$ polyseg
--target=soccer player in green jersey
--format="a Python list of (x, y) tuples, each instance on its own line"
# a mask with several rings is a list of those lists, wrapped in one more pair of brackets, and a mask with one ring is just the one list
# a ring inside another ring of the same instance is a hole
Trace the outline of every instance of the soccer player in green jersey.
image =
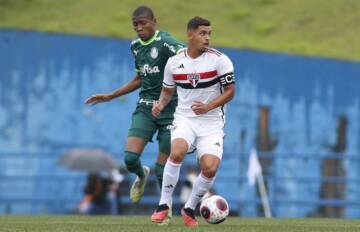
[(162, 87), (164, 69), (168, 58), (176, 54), (184, 45), (166, 32), (156, 30), (156, 20), (152, 10), (146, 6), (141, 6), (136, 8), (132, 15), (132, 21), (134, 29), (138, 36), (131, 44), (131, 50), (135, 59), (135, 63), (136, 73), (135, 77), (126, 84), (111, 93), (93, 95), (84, 102), (87, 104), (95, 104), (109, 101), (115, 98), (129, 93), (140, 88), (140, 94), (136, 109), (133, 113), (131, 126), (129, 130), (128, 135), (124, 158), (127, 168), (130, 172), (135, 173), (137, 177), (130, 190), (130, 198), (135, 203), (139, 202), (144, 192), (144, 188), (150, 171), (149, 167), (143, 166), (141, 163), (140, 156), (148, 142), (152, 140), (153, 135), (158, 131), (157, 139), (159, 146), (159, 152), (155, 166), (155, 172), (161, 189), (164, 166), (170, 152), (170, 132), (168, 126), (172, 124), (173, 116), (177, 103), (176, 95), (158, 117), (152, 116), (152, 106), (153, 102), (158, 100)]

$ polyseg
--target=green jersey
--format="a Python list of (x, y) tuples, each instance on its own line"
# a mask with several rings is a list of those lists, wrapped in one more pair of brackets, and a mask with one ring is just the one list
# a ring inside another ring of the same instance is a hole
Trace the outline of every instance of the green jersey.
[[(167, 62), (168, 58), (176, 54), (184, 45), (169, 34), (165, 32), (156, 31), (152, 38), (145, 42), (139, 38), (131, 42), (131, 50), (134, 56), (135, 60), (135, 66), (137, 74), (141, 78), (141, 82), (140, 99), (143, 99), (147, 101), (158, 100), (161, 92), (164, 72), (164, 69)], [(175, 95), (169, 105), (176, 105), (177, 99)]]

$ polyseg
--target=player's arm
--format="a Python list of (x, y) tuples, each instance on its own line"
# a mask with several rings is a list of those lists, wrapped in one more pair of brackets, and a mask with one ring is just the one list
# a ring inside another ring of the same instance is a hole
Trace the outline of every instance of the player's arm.
[(137, 74), (134, 78), (127, 83), (121, 87), (110, 93), (98, 94), (93, 95), (88, 98), (85, 100), (85, 104), (89, 104), (94, 105), (98, 103), (110, 101), (115, 98), (125, 95), (137, 89), (141, 86), (141, 79)]
[(159, 101), (154, 101), (152, 111), (153, 116), (157, 116), (168, 104), (171, 100), (176, 87), (171, 71), (171, 58), (169, 58), (165, 67), (164, 72), (163, 86), (162, 90), (160, 94)]
[(204, 114), (211, 110), (212, 110), (225, 104), (231, 100), (234, 97), (235, 93), (235, 86), (234, 69), (231, 60), (224, 54), (219, 58), (217, 66), (217, 72), (221, 75), (217, 78), (219, 78), (219, 82), (224, 91), (220, 96), (216, 98), (212, 101), (206, 104), (201, 102), (195, 101), (191, 107), (195, 114), (199, 115), (200, 114)]
[(227, 103), (231, 100), (232, 100), (235, 95), (235, 84), (233, 83), (231, 84), (230, 84), (223, 86), (224, 91), (220, 96), (216, 98), (212, 101), (207, 104), (197, 101), (195, 101), (191, 107), (195, 114), (198, 115), (207, 113), (207, 112), (223, 105)]
[(153, 116), (155, 116), (156, 117), (168, 104), (171, 101), (173, 93), (174, 93), (175, 88), (171, 88), (163, 87), (160, 96), (159, 101), (155, 101), (153, 105), (152, 112)]

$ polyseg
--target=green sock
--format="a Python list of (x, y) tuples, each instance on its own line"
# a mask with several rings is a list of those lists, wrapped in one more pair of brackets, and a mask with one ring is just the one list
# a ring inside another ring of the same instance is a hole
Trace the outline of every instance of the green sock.
[(134, 173), (141, 178), (145, 176), (143, 168), (141, 164), (140, 156), (141, 155), (136, 153), (128, 151), (125, 151), (125, 155), (124, 160), (128, 171)]
[(160, 190), (162, 187), (163, 173), (165, 165), (165, 164), (156, 163), (155, 166), (155, 174), (157, 178), (159, 184)]

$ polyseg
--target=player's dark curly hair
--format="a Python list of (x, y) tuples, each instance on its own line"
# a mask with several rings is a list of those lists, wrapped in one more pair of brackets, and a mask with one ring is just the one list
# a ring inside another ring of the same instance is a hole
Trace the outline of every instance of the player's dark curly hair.
[(212, 23), (208, 20), (204, 18), (197, 16), (189, 20), (189, 21), (187, 25), (187, 29), (188, 31), (192, 30), (196, 30), (199, 26), (210, 26), (211, 24)]
[(132, 17), (140, 17), (138, 16), (145, 17), (150, 19), (154, 19), (154, 14), (151, 8), (147, 6), (143, 6), (145, 5), (141, 6), (140, 6), (136, 8), (133, 12)]

